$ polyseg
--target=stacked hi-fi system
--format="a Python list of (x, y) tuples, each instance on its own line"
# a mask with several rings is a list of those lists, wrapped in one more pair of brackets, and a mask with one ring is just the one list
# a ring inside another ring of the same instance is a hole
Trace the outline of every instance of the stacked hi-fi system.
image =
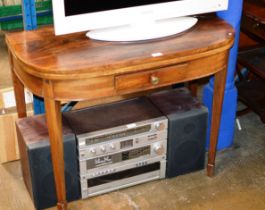
[(85, 109), (68, 112), (63, 114), (64, 119), (66, 119), (75, 134), (77, 138), (77, 142), (79, 165), (79, 172), (81, 187), (81, 194), (82, 198), (88, 197), (134, 185), (152, 180), (160, 179), (165, 177), (167, 142), (167, 133), (168, 119), (146, 98), (142, 97), (136, 99), (128, 100), (116, 103), (92, 107)]
[[(192, 97), (188, 90), (183, 88), (166, 91), (151, 94), (150, 96), (137, 98), (63, 113), (63, 131), (64, 153), (66, 185), (68, 201), (80, 198), (85, 198), (153, 180), (169, 177), (173, 177), (204, 168), (205, 145), (207, 116), (207, 109), (200, 104), (196, 98)], [(44, 116), (36, 116), (17, 120), (17, 129), (24, 181), (34, 201), (35, 207), (39, 209), (46, 208), (56, 204), (56, 196), (52, 169), (48, 131)]]

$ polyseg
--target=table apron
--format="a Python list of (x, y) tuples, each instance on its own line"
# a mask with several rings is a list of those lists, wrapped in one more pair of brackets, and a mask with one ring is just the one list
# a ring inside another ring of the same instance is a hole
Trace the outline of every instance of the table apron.
[(67, 100), (74, 100), (78, 101), (83, 100), (89, 100), (120, 95), (158, 88), (171, 85), (172, 84), (194, 80), (214, 74), (226, 68), (227, 57), (228, 55), (228, 50), (216, 54), (193, 60), (186, 62), (163, 67), (140, 71), (136, 73), (128, 73), (90, 78), (74, 78), (74, 75), (68, 75), (74, 79), (60, 80), (54, 80), (42, 79), (28, 73), (23, 69), (27, 67), (14, 58), (13, 62), (14, 68), (16, 74), (25, 86), (37, 96), (44, 97), (44, 87), (43, 83), (49, 81), (49, 83), (52, 87), (52, 92), (49, 96), (45, 96), (58, 101)]

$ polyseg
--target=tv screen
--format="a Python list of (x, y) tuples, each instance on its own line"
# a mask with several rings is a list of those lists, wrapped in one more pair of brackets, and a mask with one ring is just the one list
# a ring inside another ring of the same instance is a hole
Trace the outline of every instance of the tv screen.
[(162, 3), (175, 1), (177, 0), (165, 0), (167, 1), (159, 0), (117, 0), (113, 1), (107, 0), (64, 0), (65, 10), (65, 16), (70, 16), (77, 15), (94, 12), (98, 12), (102, 11), (118, 9), (132, 7), (145, 5), (152, 4)]

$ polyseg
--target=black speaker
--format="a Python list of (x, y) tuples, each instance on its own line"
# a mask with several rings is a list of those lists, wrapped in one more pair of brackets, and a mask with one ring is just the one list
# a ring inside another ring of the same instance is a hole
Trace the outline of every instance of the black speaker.
[[(21, 160), (22, 170), (24, 181), (34, 203), (36, 209), (44, 209), (56, 205), (57, 201), (55, 185), (51, 160), (49, 137), (45, 118), (42, 114), (36, 116), (20, 119), (16, 123), (17, 133), (19, 145)], [(69, 201), (77, 200), (81, 197), (80, 190), (80, 186), (78, 174), (78, 165), (75, 136), (69, 128), (63, 122), (63, 136), (64, 152), (65, 172), (65, 176), (67, 199)]]
[(180, 88), (176, 89), (155, 93), (149, 96), (150, 99), (164, 115), (166, 115), (169, 121), (168, 128), (167, 162), (166, 175), (168, 177), (172, 177), (194, 171), (199, 170), (204, 168), (206, 135), (208, 111), (206, 107), (202, 106), (196, 98), (191, 96), (190, 92), (185, 88)]

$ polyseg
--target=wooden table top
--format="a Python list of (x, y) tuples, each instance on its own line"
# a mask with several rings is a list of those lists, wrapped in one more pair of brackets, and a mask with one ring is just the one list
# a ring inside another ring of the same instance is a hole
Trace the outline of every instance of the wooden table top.
[[(214, 18), (200, 20), (197, 25), (183, 35), (173, 36), (169, 38), (158, 40), (133, 43), (120, 43), (97, 41), (89, 39), (86, 37), (84, 32), (60, 36), (55, 36), (53, 27), (44, 27), (37, 30), (9, 33), (6, 36), (6, 41), (12, 54), (27, 73), (43, 79), (58, 79), (87, 78), (124, 73), (152, 68), (161, 66), (172, 65), (192, 59), (203, 57), (209, 55), (214, 51), (219, 52), (229, 49), (233, 42), (233, 28), (224, 21)], [(162, 53), (157, 58), (154, 53)]]

